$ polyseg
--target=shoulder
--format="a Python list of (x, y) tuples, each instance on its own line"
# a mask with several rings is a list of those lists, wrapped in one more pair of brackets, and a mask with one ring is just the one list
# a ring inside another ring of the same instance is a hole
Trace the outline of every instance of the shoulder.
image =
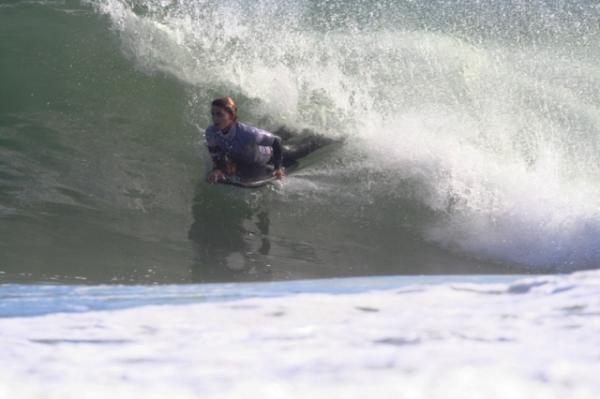
[(237, 122), (236, 129), (237, 127), (238, 132), (250, 133), (254, 133), (260, 130), (248, 124), (240, 122)]
[(259, 138), (266, 135), (269, 136), (273, 135), (269, 132), (265, 130), (246, 124), (247, 123), (238, 122), (237, 125), (238, 132), (243, 132), (244, 134), (252, 136), (252, 137)]
[(206, 128), (205, 133), (206, 136), (214, 136), (217, 132), (217, 130), (215, 126), (213, 125), (211, 125)]
[(217, 145), (219, 141), (216, 127), (214, 125), (210, 125), (205, 131), (205, 139), (208, 145), (211, 146)]
[(258, 132), (256, 128), (250, 125), (241, 122), (237, 122), (236, 127), (236, 135), (240, 140), (245, 141), (252, 141), (252, 142), (256, 141), (256, 137), (258, 136)]

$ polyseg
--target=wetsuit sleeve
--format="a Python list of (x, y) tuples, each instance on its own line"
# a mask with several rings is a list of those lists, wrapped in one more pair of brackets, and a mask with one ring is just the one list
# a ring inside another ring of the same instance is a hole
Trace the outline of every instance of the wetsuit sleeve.
[(208, 129), (207, 129), (205, 134), (207, 147), (213, 163), (213, 167), (216, 169), (223, 169), (225, 166), (225, 160), (224, 153)]
[(273, 151), (273, 161), (275, 169), (279, 169), (281, 167), (283, 150), (282, 152), (281, 139), (275, 135), (275, 139), (272, 145)]
[(272, 146), (274, 142), (277, 139), (279, 139), (279, 137), (269, 132), (260, 129), (254, 128), (253, 130), (253, 134), (255, 142), (257, 145), (266, 146)]
[(256, 144), (264, 146), (268, 146), (272, 147), (273, 151), (273, 162), (276, 169), (280, 168), (282, 161), (282, 154), (283, 154), (281, 141), (280, 137), (266, 131), (259, 129), (255, 129)]

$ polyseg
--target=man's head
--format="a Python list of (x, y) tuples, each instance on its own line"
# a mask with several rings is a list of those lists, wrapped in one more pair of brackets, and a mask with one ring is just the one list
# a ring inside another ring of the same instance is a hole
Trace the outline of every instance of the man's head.
[(237, 119), (237, 107), (234, 101), (231, 97), (221, 97), (223, 98), (218, 98), (212, 101), (211, 106), (211, 114), (214, 125), (220, 130), (222, 131), (229, 128)]

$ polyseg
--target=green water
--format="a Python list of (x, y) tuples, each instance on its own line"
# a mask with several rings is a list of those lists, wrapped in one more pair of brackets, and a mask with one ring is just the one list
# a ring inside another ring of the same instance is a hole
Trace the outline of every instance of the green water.
[[(0, 281), (40, 281), (110, 283), (268, 280), (379, 274), (511, 273), (583, 269), (597, 265), (600, 233), (598, 143), (600, 78), (597, 72), (598, 7), (583, 1), (562, 4), (493, 2), (488, 6), (431, 2), (318, 2), (237, 1), (219, 5), (205, 1), (3, 1), (0, 9)], [(241, 119), (269, 130), (285, 125), (295, 129), (310, 128), (347, 142), (328, 159), (318, 159), (281, 188), (252, 191), (208, 186), (203, 181), (207, 159), (200, 130), (208, 125), (207, 103), (219, 95), (232, 95), (238, 100)]]

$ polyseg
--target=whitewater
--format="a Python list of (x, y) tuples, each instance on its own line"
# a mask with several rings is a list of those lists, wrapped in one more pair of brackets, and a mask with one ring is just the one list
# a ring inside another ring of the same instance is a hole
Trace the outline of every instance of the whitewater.
[(292, 282), (143, 287), (79, 286), (0, 286), (0, 332), (1, 354), (0, 396), (10, 398), (130, 398), (136, 396), (151, 398), (307, 398), (459, 398), (596, 398), (600, 389), (598, 378), (600, 371), (600, 274), (596, 271), (563, 276), (517, 277), (416, 277), (358, 278)]

